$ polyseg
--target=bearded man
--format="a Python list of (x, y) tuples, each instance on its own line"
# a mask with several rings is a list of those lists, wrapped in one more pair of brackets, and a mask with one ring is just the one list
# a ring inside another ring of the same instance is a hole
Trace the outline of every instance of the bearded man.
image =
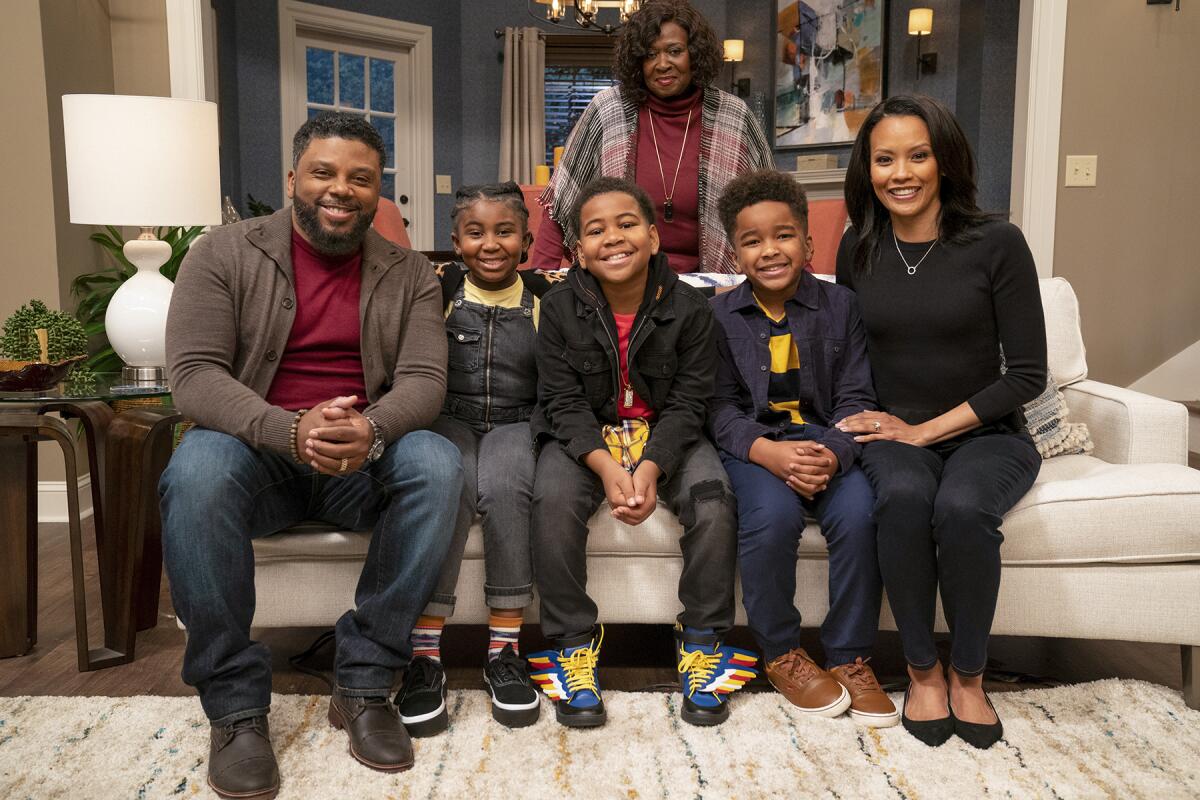
[(167, 323), (168, 368), (176, 407), (193, 422), (159, 483), (165, 560), (175, 609), (188, 631), (182, 678), (197, 689), (212, 727), (208, 783), (222, 797), (270, 798), (279, 790), (279, 774), (268, 732), (272, 662), (267, 646), (249, 639), (255, 600), (252, 540), (312, 518), (373, 534), (354, 603), (336, 622), (336, 680), (329, 708), (330, 722), (348, 732), (351, 756), (373, 769), (396, 772), (413, 765), (412, 744), (389, 697), (395, 673), (411, 659), (409, 633), (432, 590), (452, 533), (462, 479), (460, 456), (454, 445), (425, 429), (442, 407), (446, 378), (446, 343), (438, 282), (425, 257), (390, 243), (370, 228), (378, 203), (386, 151), (380, 135), (357, 115), (324, 112), (305, 123), (295, 135), (286, 191), (293, 204), (273, 215), (215, 229), (193, 245), (178, 275)]

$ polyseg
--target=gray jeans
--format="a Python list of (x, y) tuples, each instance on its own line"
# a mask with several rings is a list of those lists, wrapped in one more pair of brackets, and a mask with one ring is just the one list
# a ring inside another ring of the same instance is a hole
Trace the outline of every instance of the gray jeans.
[(428, 616), (449, 617), (453, 615), (456, 599), (455, 593), (469, 529), (478, 511), (484, 539), (485, 596), (488, 607), (496, 609), (524, 608), (532, 602), (532, 572), (530, 550), (530, 510), (535, 466), (529, 424), (525, 422), (506, 424), (483, 433), (443, 414), (434, 423), (432, 430), (455, 444), (462, 455), (464, 480), (453, 538), (433, 593), (423, 613)]
[[(546, 443), (537, 462), (532, 534), (543, 635), (552, 640), (570, 640), (589, 633), (597, 620), (598, 608), (586, 591), (587, 576), (586, 551), (589, 519), (605, 498), (602, 482), (588, 467), (571, 458), (559, 442)], [(679, 542), (684, 564), (677, 591), (683, 608), (677, 620), (686, 626), (723, 632), (733, 626), (737, 536), (736, 504), (727, 475), (711, 442), (700, 440), (686, 452), (674, 474), (658, 484), (658, 501), (673, 512), (684, 529)], [(638, 587), (630, 584), (628, 592), (637, 593)]]

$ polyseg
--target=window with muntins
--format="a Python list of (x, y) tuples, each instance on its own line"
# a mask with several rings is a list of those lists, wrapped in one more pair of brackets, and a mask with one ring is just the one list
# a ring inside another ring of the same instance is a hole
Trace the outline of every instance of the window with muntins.
[(384, 141), (386, 153), (382, 179), (382, 196), (396, 200), (396, 93), (394, 61), (348, 50), (306, 46), (305, 51), (306, 73), (306, 112), (310, 119), (322, 111), (335, 110), (358, 114), (377, 129)]

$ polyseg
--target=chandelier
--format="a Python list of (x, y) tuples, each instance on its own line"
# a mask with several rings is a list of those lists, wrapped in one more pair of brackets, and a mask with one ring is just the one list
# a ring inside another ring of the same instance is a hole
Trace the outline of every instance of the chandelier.
[[(536, 0), (537, 4), (546, 6), (545, 19), (552, 24), (570, 27), (571, 20), (580, 29), (601, 31), (605, 34), (612, 34), (638, 10), (642, 0)], [(618, 13), (608, 21), (602, 21), (600, 17), (602, 9), (614, 9)], [(573, 12), (570, 18), (566, 15), (569, 7)]]

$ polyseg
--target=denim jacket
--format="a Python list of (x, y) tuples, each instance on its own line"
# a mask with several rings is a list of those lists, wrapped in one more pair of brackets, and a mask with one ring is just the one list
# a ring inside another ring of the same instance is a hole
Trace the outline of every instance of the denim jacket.
[[(713, 343), (713, 316), (704, 298), (697, 290), (678, 280), (661, 253), (651, 259), (645, 294), (633, 325), (628, 355), (629, 380), (638, 395), (656, 412), (643, 457), (657, 464), (665, 477), (672, 474), (684, 453), (702, 437), (708, 401), (712, 394), (716, 365)], [(538, 404), (530, 423), (535, 440), (558, 439), (576, 461), (595, 449), (606, 449), (600, 426), (617, 423), (617, 404), (620, 393), (619, 360), (615, 320), (598, 281), (584, 269), (572, 268), (565, 282), (552, 288), (542, 299), (537, 351), (539, 381)]]
[[(862, 449), (852, 436), (832, 427), (833, 423), (855, 413), (877, 408), (867, 356), (865, 333), (853, 292), (841, 286), (824, 282), (805, 272), (794, 296), (784, 303), (787, 321), (798, 350), (801, 374), (800, 411), (806, 422), (829, 427), (815, 439), (830, 448), (839, 460), (839, 475), (853, 465)], [(709, 426), (718, 447), (735, 457), (748, 462), (751, 444), (759, 437), (775, 438), (789, 429), (788, 421), (772, 428), (757, 421), (767, 409), (770, 374), (770, 324), (753, 297), (753, 288), (747, 280), (728, 293), (714, 297), (711, 301), (717, 322), (717, 382)]]

